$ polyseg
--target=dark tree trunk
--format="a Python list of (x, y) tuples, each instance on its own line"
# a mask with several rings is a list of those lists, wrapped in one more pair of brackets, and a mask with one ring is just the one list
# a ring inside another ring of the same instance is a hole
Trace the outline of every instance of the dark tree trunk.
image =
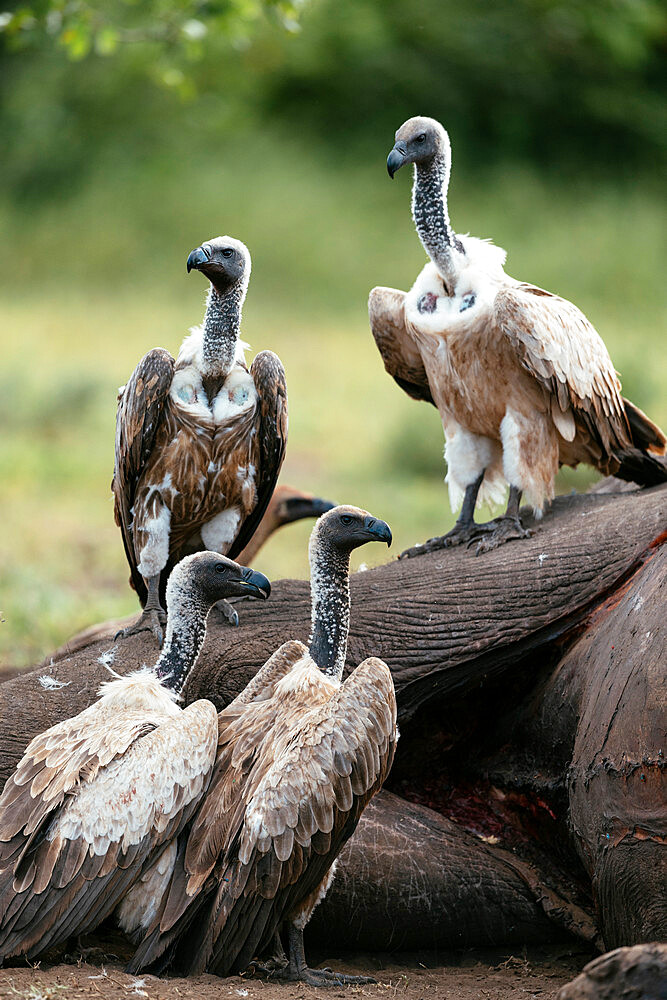
[[(351, 667), (373, 652), (387, 660), (395, 679), (402, 736), (388, 789), (369, 806), (356, 834), (344, 852), (331, 896), (316, 912), (311, 936), (371, 948), (505, 944), (548, 939), (566, 932), (595, 941), (594, 900), (607, 946), (666, 935), (658, 878), (660, 838), (656, 783), (665, 750), (657, 723), (664, 708), (659, 686), (659, 586), (663, 580), (667, 487), (633, 493), (559, 498), (532, 537), (479, 557), (457, 549), (397, 562), (352, 577)], [(115, 622), (82, 632), (34, 671), (0, 684), (0, 779), (8, 777), (32, 735), (90, 705), (109, 665), (120, 673), (155, 660), (158, 648), (148, 633), (114, 644)], [(206, 643), (186, 691), (186, 700), (209, 696), (221, 708), (239, 692), (267, 657), (285, 638), (307, 638), (309, 627), (309, 584), (290, 580), (275, 583), (270, 602), (240, 604), (241, 627), (231, 630), (215, 609), (210, 616)], [(53, 691), (41, 687), (40, 674), (67, 685)]]

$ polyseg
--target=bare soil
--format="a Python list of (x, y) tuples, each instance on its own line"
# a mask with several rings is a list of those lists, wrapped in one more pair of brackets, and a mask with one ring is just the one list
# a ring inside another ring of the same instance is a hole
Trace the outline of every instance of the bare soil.
[(210, 975), (187, 978), (132, 977), (123, 971), (123, 962), (112, 956), (108, 962), (47, 965), (43, 963), (30, 967), (10, 967), (0, 970), (0, 999), (5, 1000), (94, 1000), (133, 1000), (136, 996), (153, 1000), (233, 1000), (308, 1000), (312, 998), (373, 998), (411, 1000), (555, 1000), (559, 988), (577, 975), (592, 956), (590, 952), (571, 950), (564, 946), (534, 949), (514, 955), (498, 951), (440, 955), (432, 953), (387, 955), (359, 954), (327, 959), (320, 963), (338, 971), (375, 976), (377, 985), (346, 986), (317, 989), (309, 986), (238, 976), (223, 979)]

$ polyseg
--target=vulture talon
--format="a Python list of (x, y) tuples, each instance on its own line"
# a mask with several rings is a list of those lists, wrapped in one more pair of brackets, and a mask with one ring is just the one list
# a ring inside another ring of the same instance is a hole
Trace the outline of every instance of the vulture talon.
[(468, 545), (469, 548), (476, 544), (475, 556), (491, 551), (512, 540), (532, 537), (535, 531), (523, 527), (519, 518), (506, 515), (479, 527), (483, 530), (479, 532), (483, 537), (473, 538)]
[(166, 613), (161, 609), (145, 608), (138, 620), (133, 625), (119, 631), (115, 637), (115, 641), (139, 634), (146, 631), (152, 632), (160, 648), (162, 648), (164, 637), (163, 627), (166, 623)]

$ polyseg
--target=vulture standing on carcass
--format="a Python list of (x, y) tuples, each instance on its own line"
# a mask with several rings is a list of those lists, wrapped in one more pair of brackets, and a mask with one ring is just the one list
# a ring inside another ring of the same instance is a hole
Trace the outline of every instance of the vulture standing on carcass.
[[(453, 510), (463, 509), (453, 530), (407, 552), (413, 554), (480, 538), (477, 551), (484, 551), (510, 539), (527, 535), (518, 515), (523, 492), (539, 517), (546, 501), (554, 497), (554, 480), (560, 464), (588, 463), (601, 471), (645, 486), (667, 481), (667, 467), (652, 455), (665, 455), (667, 441), (662, 431), (620, 393), (620, 384), (603, 341), (583, 314), (569, 301), (508, 276), (504, 270), (505, 252), (487, 241), (455, 234), (450, 226), (447, 201), (451, 154), (448, 134), (436, 120), (416, 116), (402, 125), (386, 163), (391, 178), (402, 165), (414, 163), (412, 213), (419, 237), (430, 259), (409, 292), (380, 287), (371, 291), (369, 301), (370, 325), (387, 371), (411, 397), (433, 403), (441, 415), (446, 442), (447, 480)], [(506, 515), (486, 525), (475, 524), (473, 514), (478, 501), (500, 502), (508, 483), (510, 488)]]
[(0, 797), (0, 965), (6, 957), (24, 955), (30, 960), (72, 936), (90, 932), (115, 910), (119, 925), (133, 938), (141, 935), (153, 919), (177, 857), (176, 841), (208, 785), (216, 755), (218, 732), (217, 713), (211, 702), (201, 699), (181, 710), (176, 702), (204, 641), (208, 611), (218, 600), (235, 595), (267, 598), (271, 587), (266, 577), (212, 552), (188, 556), (172, 571), (167, 588), (168, 619), (165, 645), (153, 669), (142, 669), (102, 684), (98, 701), (76, 716), (50, 728), (32, 740)]
[(316, 518), (334, 507), (333, 503), (314, 496), (289, 485), (278, 484), (275, 489), (265, 512), (249, 543), (236, 555), (236, 559), (244, 565), (251, 565), (258, 552), (273, 533), (282, 526), (307, 518)]
[(369, 982), (367, 977), (346, 976), (308, 968), (304, 958), (303, 929), (331, 883), (336, 858), (355, 829), (365, 806), (382, 785), (391, 765), (397, 736), (394, 686), (389, 668), (375, 656), (365, 660), (343, 681), (349, 625), (349, 563), (351, 550), (370, 541), (392, 541), (388, 524), (355, 507), (338, 506), (321, 517), (312, 532), (309, 549), (311, 570), (312, 626), (308, 649), (298, 641), (284, 643), (243, 691), (219, 716), (218, 752), (209, 790), (197, 813), (178, 860), (164, 906), (131, 963), (130, 971), (166, 967), (171, 960), (188, 975), (208, 971), (223, 975), (244, 970), (253, 959), (280, 945), (280, 926), (287, 923), (289, 959), (279, 976), (318, 985), (328, 982)]
[[(170, 568), (185, 555), (204, 548), (235, 558), (249, 542), (270, 501), (284, 457), (287, 434), (287, 395), (284, 369), (278, 357), (268, 350), (257, 354), (249, 370), (244, 359), (245, 344), (239, 339), (241, 314), (250, 276), (251, 258), (243, 242), (220, 236), (190, 252), (186, 268), (199, 270), (211, 281), (203, 325), (193, 329), (182, 345), (176, 362), (164, 349), (154, 349), (144, 357), (119, 395), (113, 483), (116, 522), (120, 527), (134, 587), (144, 608), (140, 620), (122, 633), (126, 636), (149, 628), (161, 642), (165, 615), (161, 601)], [(227, 617), (237, 617), (226, 605)]]

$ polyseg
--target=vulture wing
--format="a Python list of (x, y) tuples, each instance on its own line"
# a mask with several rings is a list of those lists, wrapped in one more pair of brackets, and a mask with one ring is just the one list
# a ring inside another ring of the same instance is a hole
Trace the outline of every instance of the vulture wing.
[(152, 718), (150, 713), (128, 713), (128, 718), (104, 719), (101, 729), (55, 727), (33, 741), (13, 777), (8, 781), (0, 803), (4, 857), (0, 865), (0, 957), (19, 954), (33, 957), (74, 935), (88, 932), (110, 915), (131, 886), (188, 821), (207, 786), (215, 756), (217, 737), (217, 714), (211, 702), (198, 701), (173, 718)]
[(306, 646), (298, 640), (289, 640), (281, 645), (270, 657), (244, 689), (227, 707), (226, 712), (254, 701), (265, 701), (273, 695), (276, 685), (308, 651)]
[(279, 358), (272, 351), (262, 351), (255, 357), (250, 370), (258, 395), (255, 431), (255, 455), (257, 502), (252, 512), (244, 521), (228, 553), (229, 558), (235, 559), (251, 539), (265, 512), (274, 490), (285, 455), (288, 425), (287, 392), (285, 372)]
[(114, 474), (111, 487), (114, 495), (114, 513), (116, 522), (121, 530), (125, 550), (131, 573), (131, 582), (143, 605), (148, 597), (145, 584), (138, 570), (132, 535), (132, 512), (137, 484), (153, 446), (157, 429), (174, 374), (174, 359), (166, 350), (158, 348), (148, 352), (136, 368), (127, 384), (119, 394), (116, 422), (115, 459)]
[(435, 405), (422, 359), (418, 349), (406, 327), (404, 310), (405, 292), (385, 287), (376, 287), (371, 292), (369, 298), (369, 318), (371, 329), (385, 366), (386, 370), (406, 393), (414, 399), (427, 401)]
[(192, 975), (206, 968), (222, 975), (245, 966), (268, 946), (281, 922), (319, 888), (346, 840), (352, 835), (365, 805), (380, 788), (391, 766), (397, 736), (395, 693), (390, 671), (382, 661), (371, 657), (361, 664), (328, 701), (315, 707), (287, 727), (279, 724), (272, 731), (268, 702), (259, 726), (263, 703), (253, 703), (242, 716), (225, 721), (222, 712), (218, 758), (212, 785), (189, 835), (185, 859), (185, 877), (180, 879), (181, 902), (171, 898), (159, 926), (147, 940), (131, 965), (135, 972), (161, 953), (173, 939), (180, 938), (179, 961)]
[(605, 345), (594, 328), (578, 308), (568, 301), (537, 287), (526, 284), (504, 287), (496, 297), (495, 308), (498, 324), (518, 355), (522, 366), (542, 384), (551, 395), (552, 416), (559, 431), (566, 440), (573, 440), (575, 433), (575, 421), (582, 423), (608, 454), (630, 444), (630, 432), (620, 391), (620, 384)]

